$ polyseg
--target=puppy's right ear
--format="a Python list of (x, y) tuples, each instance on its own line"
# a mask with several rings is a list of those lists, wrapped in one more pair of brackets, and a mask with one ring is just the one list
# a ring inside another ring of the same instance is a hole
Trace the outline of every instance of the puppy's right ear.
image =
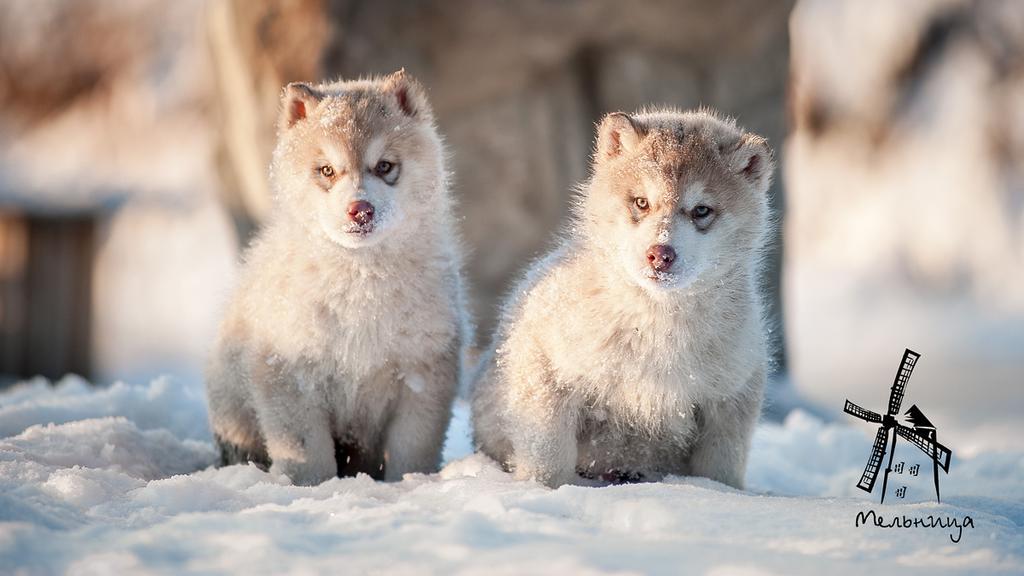
[(293, 82), (284, 87), (282, 99), (282, 108), (279, 121), (279, 128), (284, 131), (310, 115), (324, 96), (308, 85), (303, 83)]
[(384, 91), (392, 96), (399, 111), (404, 115), (411, 118), (432, 118), (432, 113), (424, 87), (403, 68), (389, 75), (383, 79)]
[(774, 155), (765, 138), (751, 133), (744, 133), (731, 152), (727, 153), (726, 160), (734, 172), (750, 183), (759, 195), (767, 192), (771, 182), (775, 166)]
[(644, 135), (644, 128), (628, 114), (620, 112), (614, 112), (605, 116), (600, 124), (598, 132), (597, 159), (602, 160), (612, 158), (634, 150)]

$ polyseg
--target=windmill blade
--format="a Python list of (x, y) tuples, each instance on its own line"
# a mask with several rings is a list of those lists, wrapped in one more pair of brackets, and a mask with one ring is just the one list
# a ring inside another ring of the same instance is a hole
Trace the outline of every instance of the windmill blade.
[(902, 425), (896, 425), (896, 432), (902, 437), (909, 441), (938, 463), (939, 467), (948, 473), (951, 456), (951, 451), (943, 445), (937, 442), (925, 437), (913, 430)]
[(876, 435), (872, 451), (864, 471), (857, 487), (869, 493), (872, 491), (881, 463), (885, 453), (885, 449), (888, 436), (888, 431), (885, 427), (880, 427)]
[(908, 381), (920, 355), (910, 349), (906, 349), (899, 369), (892, 385), (887, 414), (895, 416), (898, 415), (905, 392)]
[(863, 408), (856, 404), (846, 399), (846, 403), (844, 407), (844, 412), (868, 422), (875, 423), (882, 423), (882, 416), (870, 410)]

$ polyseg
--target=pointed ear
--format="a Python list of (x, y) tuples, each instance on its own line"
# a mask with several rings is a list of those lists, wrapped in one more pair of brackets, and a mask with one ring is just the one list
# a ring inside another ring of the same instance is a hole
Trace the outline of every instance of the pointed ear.
[(637, 121), (627, 114), (620, 112), (614, 112), (605, 116), (601, 122), (598, 131), (597, 159), (601, 160), (618, 156), (623, 153), (633, 151), (645, 134), (645, 130)]
[(732, 171), (746, 180), (760, 193), (765, 193), (770, 186), (775, 167), (774, 155), (766, 140), (762, 137), (751, 133), (747, 133), (742, 135), (732, 151), (726, 153), (726, 161)]
[(404, 68), (384, 78), (383, 90), (393, 98), (397, 108), (403, 115), (413, 118), (430, 119), (432, 115), (425, 89), (418, 81), (406, 72)]
[(312, 112), (322, 99), (323, 95), (307, 84), (294, 82), (288, 84), (284, 89), (282, 97), (282, 107), (279, 122), (280, 129), (284, 130), (290, 128), (300, 121), (304, 119)]

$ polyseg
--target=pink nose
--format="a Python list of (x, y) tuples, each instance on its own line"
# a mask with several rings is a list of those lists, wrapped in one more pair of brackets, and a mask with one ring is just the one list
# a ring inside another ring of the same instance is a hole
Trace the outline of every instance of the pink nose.
[(667, 245), (653, 245), (647, 250), (646, 255), (650, 265), (655, 271), (662, 272), (668, 271), (671, 267), (676, 258), (676, 253), (672, 247)]
[(363, 225), (370, 223), (373, 219), (374, 213), (374, 207), (370, 202), (363, 200), (353, 201), (348, 207), (347, 212), (350, 219), (358, 224)]

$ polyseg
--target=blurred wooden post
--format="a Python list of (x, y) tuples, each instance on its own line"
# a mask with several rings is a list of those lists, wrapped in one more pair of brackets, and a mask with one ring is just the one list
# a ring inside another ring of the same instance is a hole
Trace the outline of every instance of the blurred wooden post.
[(91, 298), (95, 221), (90, 216), (52, 217), (5, 215), (0, 218), (0, 373), (24, 378), (40, 375), (54, 380), (72, 372), (88, 377), (90, 372)]

